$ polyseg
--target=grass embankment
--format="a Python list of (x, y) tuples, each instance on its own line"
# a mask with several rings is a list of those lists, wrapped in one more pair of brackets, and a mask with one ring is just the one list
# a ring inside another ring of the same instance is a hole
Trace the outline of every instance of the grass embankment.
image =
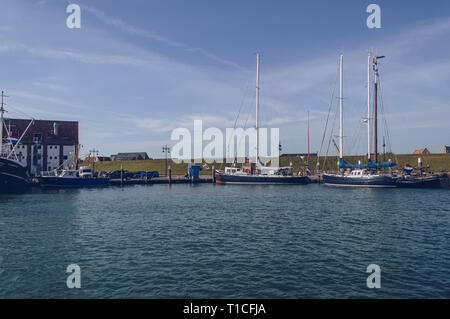
[[(122, 164), (124, 170), (133, 171), (158, 171), (162, 177), (165, 173), (165, 159), (153, 159), (155, 160), (134, 161), (95, 162), (95, 171), (104, 171), (106, 172), (120, 169)], [(450, 172), (450, 154), (413, 155), (405, 154), (391, 157), (393, 161), (398, 161), (399, 168), (403, 168), (406, 162), (417, 168), (417, 161), (420, 156), (423, 162), (423, 166), (430, 166), (430, 171), (437, 172)], [(306, 158), (302, 159), (298, 157), (282, 157), (280, 160), (280, 166), (289, 166), (291, 162), (295, 172), (302, 171), (307, 165), (314, 172), (317, 162), (317, 157), (310, 157), (309, 164)], [(332, 171), (337, 169), (338, 156), (320, 157), (321, 170), (325, 170)], [(172, 161), (168, 159), (168, 164), (172, 169), (172, 175), (185, 175), (187, 172), (187, 163), (176, 164)], [(360, 156), (346, 156), (345, 159), (348, 163), (357, 164), (359, 160), (366, 163), (366, 157), (362, 155)], [(211, 174), (211, 169), (212, 165), (217, 169), (223, 168), (226, 164), (209, 164), (210, 169), (201, 171), (201, 175), (207, 175)], [(378, 158), (383, 161), (383, 154)], [(385, 159), (389, 159), (388, 155)], [(92, 163), (89, 164), (92, 168)]]

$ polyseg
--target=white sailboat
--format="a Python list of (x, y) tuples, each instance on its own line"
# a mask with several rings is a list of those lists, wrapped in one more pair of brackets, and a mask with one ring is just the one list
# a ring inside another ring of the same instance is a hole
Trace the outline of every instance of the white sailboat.
[(310, 181), (307, 176), (294, 176), (293, 173), (292, 167), (266, 167), (260, 162), (259, 151), (259, 82), (260, 60), (260, 54), (257, 52), (256, 59), (256, 109), (256, 156), (254, 165), (250, 171), (246, 171), (239, 167), (234, 166), (230, 167), (226, 167), (224, 171), (217, 171), (216, 176), (216, 183), (235, 184), (308, 184)]

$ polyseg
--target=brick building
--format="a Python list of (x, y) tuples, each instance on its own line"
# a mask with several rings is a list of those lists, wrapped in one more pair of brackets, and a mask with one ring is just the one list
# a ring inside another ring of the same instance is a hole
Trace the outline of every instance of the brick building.
[(30, 120), (20, 119), (11, 119), (5, 118), (5, 125), (3, 131), (3, 137), (7, 136), (7, 129), (10, 133), (11, 137), (20, 138), (25, 131), (26, 132), (19, 144), (16, 147), (15, 151), (20, 162), (27, 167), (30, 174), (35, 175), (42, 171), (50, 171), (60, 166), (73, 154), (77, 151), (77, 147), (79, 143), (78, 132), (78, 122), (72, 121), (59, 121), (35, 120), (27, 132), (26, 129), (30, 123)]

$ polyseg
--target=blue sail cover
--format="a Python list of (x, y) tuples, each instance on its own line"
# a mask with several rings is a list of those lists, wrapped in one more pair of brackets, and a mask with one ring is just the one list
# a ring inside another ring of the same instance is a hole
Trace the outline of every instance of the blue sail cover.
[(397, 166), (398, 164), (397, 162), (381, 163), (373, 163), (370, 159), (368, 162), (368, 167), (371, 168), (384, 168)]
[(383, 163), (374, 163), (370, 160), (368, 161), (368, 165), (366, 164), (357, 164), (359, 165), (348, 164), (344, 159), (340, 159), (339, 162), (339, 168), (346, 169), (360, 169), (367, 168), (371, 169), (382, 168), (393, 167), (399, 165), (395, 162)]
[(339, 161), (339, 168), (345, 169), (349, 168), (350, 169), (360, 169), (367, 168), (367, 165), (363, 164), (359, 165), (348, 164), (345, 160), (341, 158)]

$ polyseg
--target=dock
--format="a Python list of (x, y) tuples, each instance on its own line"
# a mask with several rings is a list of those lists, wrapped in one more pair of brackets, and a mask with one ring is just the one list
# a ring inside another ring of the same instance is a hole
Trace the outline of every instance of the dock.
[(191, 179), (182, 175), (175, 175), (170, 177), (155, 177), (150, 179), (140, 178), (131, 178), (122, 180), (120, 179), (110, 179), (110, 185), (119, 186), (143, 184), (188, 184), (209, 183), (213, 183), (213, 176), (201, 176), (196, 179)]

